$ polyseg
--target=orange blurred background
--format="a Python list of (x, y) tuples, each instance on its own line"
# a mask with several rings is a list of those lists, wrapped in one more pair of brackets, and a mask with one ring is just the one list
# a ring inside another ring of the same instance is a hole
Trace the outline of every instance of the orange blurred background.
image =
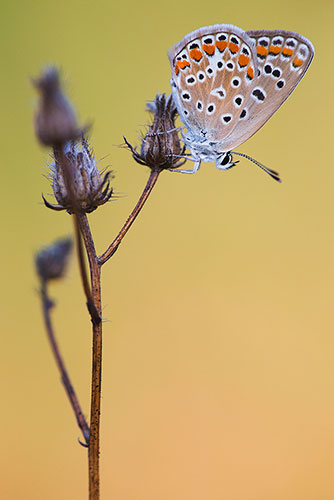
[[(124, 134), (133, 143), (148, 118), (144, 105), (159, 92), (169, 92), (170, 69), (165, 50), (197, 27), (218, 23), (233, 23), (245, 29), (284, 29), (297, 31), (313, 41), (316, 56), (303, 81), (277, 114), (250, 140), (239, 149), (280, 172), (283, 182), (280, 186), (246, 160), (230, 171), (222, 172), (206, 163), (194, 177), (163, 173), (145, 208), (113, 259), (103, 268), (104, 340), (101, 473), (102, 499), (135, 500), (330, 500), (334, 499), (333, 296), (333, 190), (334, 174), (332, 165), (333, 73), (330, 51), (334, 5), (331, 1), (231, 2), (170, 2), (44, 1), (1, 3), (2, 75), (1, 80), (2, 246), (2, 383), (0, 497), (4, 499), (87, 499), (87, 451), (77, 444), (78, 431), (44, 334), (32, 255), (42, 246), (72, 232), (71, 217), (45, 209), (40, 196), (52, 192), (46, 177), (49, 152), (38, 147), (31, 124), (37, 98), (29, 80), (47, 63), (59, 64), (69, 93), (83, 122), (94, 120), (90, 139), (102, 166), (112, 166), (117, 199), (89, 216), (100, 254), (107, 247), (138, 199), (150, 172), (134, 162), (128, 152), (118, 147)], [(50, 289), (57, 303), (54, 318), (59, 343), (87, 417), (89, 413), (91, 332), (76, 263), (73, 258), (67, 278)]]

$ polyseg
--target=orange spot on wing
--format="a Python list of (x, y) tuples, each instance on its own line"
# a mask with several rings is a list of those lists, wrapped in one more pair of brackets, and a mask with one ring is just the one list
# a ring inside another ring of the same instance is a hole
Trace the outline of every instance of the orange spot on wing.
[(284, 48), (282, 52), (282, 54), (286, 56), (290, 56), (292, 55), (294, 51), (293, 49), (285, 48)]
[(276, 55), (281, 51), (281, 47), (277, 46), (271, 45), (269, 51), (272, 54)]
[(240, 54), (238, 60), (238, 62), (241, 67), (245, 67), (249, 63), (250, 59), (249, 57), (243, 54)]
[(190, 63), (188, 61), (184, 60), (180, 61), (177, 61), (177, 66), (181, 69), (183, 70), (186, 66), (190, 67)]
[(213, 45), (203, 44), (202, 47), (205, 52), (209, 55), (213, 55), (215, 51), (215, 46)]
[(231, 52), (231, 53), (235, 54), (239, 49), (238, 45), (235, 44), (231, 42), (228, 45), (229, 49)]
[(252, 66), (248, 67), (247, 71), (247, 75), (249, 79), (253, 79), (254, 77), (254, 71), (252, 67), (250, 67)]
[(190, 57), (198, 62), (199, 61), (202, 59), (202, 52), (198, 49), (197, 48), (189, 51), (189, 53)]
[(268, 53), (268, 51), (266, 47), (260, 45), (258, 46), (257, 47), (257, 54), (261, 56), (266, 56)]
[(177, 64), (176, 64), (174, 68), (176, 76), (177, 75), (178, 75), (180, 70)]
[(295, 57), (293, 62), (293, 66), (296, 67), (298, 67), (302, 65), (303, 64), (303, 60), (302, 60), (297, 57)]
[(216, 47), (218, 48), (220, 52), (223, 52), (226, 48), (228, 44), (226, 41), (219, 41), (218, 39), (215, 43)]

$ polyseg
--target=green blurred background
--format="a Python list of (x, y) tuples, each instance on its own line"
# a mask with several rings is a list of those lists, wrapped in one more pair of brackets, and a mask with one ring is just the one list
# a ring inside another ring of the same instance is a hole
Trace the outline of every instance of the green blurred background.
[[(208, 163), (194, 177), (164, 172), (137, 222), (103, 272), (104, 357), (102, 423), (102, 499), (137, 500), (330, 500), (334, 499), (333, 296), (334, 269), (333, 186), (333, 69), (330, 48), (334, 10), (333, 1), (229, 2), (175, 1), (163, 2), (51, 1), (1, 2), (1, 80), (2, 246), (2, 360), (0, 496), (5, 499), (83, 499), (87, 497), (87, 452), (76, 443), (80, 436), (49, 350), (42, 325), (37, 283), (31, 257), (39, 247), (72, 232), (70, 216), (45, 209), (40, 195), (52, 193), (46, 177), (49, 152), (38, 147), (31, 123), (37, 99), (29, 81), (48, 62), (61, 67), (68, 91), (83, 121), (93, 120), (91, 140), (102, 166), (112, 166), (117, 199), (89, 217), (100, 253), (105, 249), (135, 204), (147, 180), (149, 170), (136, 164), (126, 150), (117, 147), (124, 136), (136, 143), (141, 125), (149, 121), (144, 105), (159, 92), (169, 92), (170, 69), (165, 50), (193, 29), (213, 23), (233, 23), (245, 29), (278, 28), (297, 31), (312, 40), (317, 54), (307, 74), (289, 100), (261, 131), (239, 149), (280, 172), (284, 182), (280, 185), (245, 160), (229, 172), (220, 172)], [(50, 289), (58, 305), (54, 317), (58, 338), (86, 415), (89, 407), (91, 332), (75, 260), (66, 279)]]

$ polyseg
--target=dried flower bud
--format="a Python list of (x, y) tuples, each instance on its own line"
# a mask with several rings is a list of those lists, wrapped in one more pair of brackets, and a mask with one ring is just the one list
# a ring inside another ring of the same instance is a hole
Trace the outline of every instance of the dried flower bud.
[(39, 251), (35, 258), (36, 270), (41, 280), (45, 282), (49, 280), (63, 277), (65, 273), (68, 261), (68, 259), (72, 249), (72, 242), (71, 238), (65, 238), (57, 241)]
[(66, 144), (63, 150), (54, 149), (54, 162), (51, 166), (52, 185), (55, 197), (59, 205), (52, 205), (43, 198), (47, 207), (57, 210), (66, 210), (70, 213), (89, 213), (95, 210), (98, 206), (107, 202), (112, 196), (113, 190), (110, 186), (109, 178), (111, 174), (110, 170), (103, 177), (97, 167), (96, 161), (85, 138), (83, 136), (80, 142), (72, 141)]
[(74, 140), (82, 134), (82, 130), (78, 127), (74, 110), (70, 102), (60, 88), (59, 73), (55, 67), (47, 67), (39, 79), (33, 80), (34, 85), (40, 94), (40, 98), (39, 107), (36, 113), (35, 120), (35, 128), (36, 134), (39, 140), (43, 145), (52, 146), (61, 144), (70, 140)]
[(126, 144), (131, 151), (135, 160), (141, 164), (157, 170), (170, 169), (176, 168), (185, 163), (185, 160), (179, 161), (185, 151), (185, 147), (181, 146), (178, 130), (175, 126), (175, 120), (177, 115), (177, 111), (171, 95), (167, 99), (165, 94), (157, 94), (155, 100), (148, 105), (148, 110), (152, 112), (154, 116), (152, 125), (149, 128), (142, 140), (141, 149), (140, 153), (125, 140)]

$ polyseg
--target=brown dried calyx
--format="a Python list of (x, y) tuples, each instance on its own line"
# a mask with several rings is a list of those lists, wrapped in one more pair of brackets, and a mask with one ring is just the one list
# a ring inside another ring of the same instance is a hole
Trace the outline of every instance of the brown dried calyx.
[(184, 155), (185, 147), (181, 145), (178, 130), (175, 126), (175, 120), (177, 116), (177, 111), (171, 95), (167, 98), (165, 94), (157, 94), (153, 102), (148, 105), (148, 109), (153, 115), (153, 123), (149, 127), (147, 132), (142, 139), (140, 153), (124, 138), (126, 145), (131, 151), (135, 160), (140, 164), (145, 165), (154, 170), (174, 169), (184, 164), (185, 160), (179, 158)]
[(67, 97), (61, 89), (58, 69), (54, 67), (47, 67), (40, 78), (33, 80), (33, 84), (38, 91), (40, 95), (39, 105), (35, 117), (35, 129), (37, 137), (43, 145), (54, 147), (55, 146), (80, 137), (83, 132), (78, 126), (74, 109)]
[(54, 148), (54, 162), (51, 166), (51, 174), (53, 191), (58, 205), (51, 204), (43, 197), (45, 205), (49, 208), (57, 210), (66, 210), (70, 213), (89, 213), (95, 210), (99, 206), (107, 202), (112, 196), (113, 190), (110, 186), (110, 171), (102, 175), (98, 169), (96, 161), (93, 154), (90, 149), (86, 139), (83, 136), (80, 141), (72, 141), (66, 144), (65, 147), (60, 149)]
[(42, 282), (46, 282), (52, 279), (57, 279), (63, 277), (66, 271), (68, 260), (73, 246), (71, 238), (63, 238), (42, 249), (36, 254), (35, 263), (37, 272)]

